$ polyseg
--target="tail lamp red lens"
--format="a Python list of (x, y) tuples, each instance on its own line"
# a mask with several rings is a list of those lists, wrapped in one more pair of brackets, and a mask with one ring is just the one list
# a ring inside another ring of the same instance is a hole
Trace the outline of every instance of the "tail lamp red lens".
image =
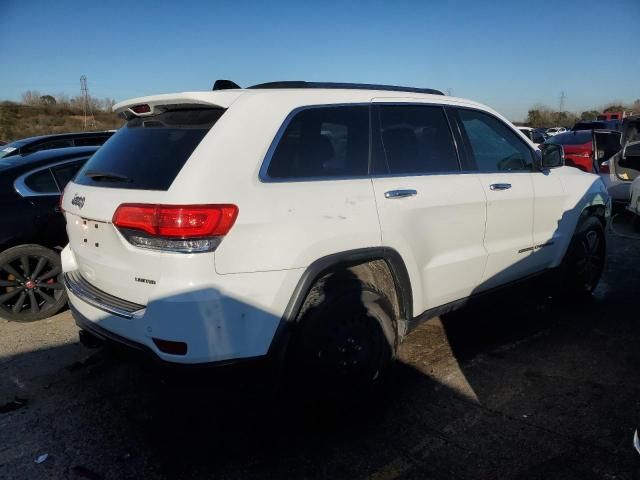
[(139, 230), (151, 236), (179, 239), (218, 237), (226, 235), (234, 224), (238, 214), (238, 207), (230, 204), (204, 205), (168, 205), (146, 204), (121, 204), (113, 215), (113, 224), (121, 229)]
[(599, 172), (603, 174), (607, 174), (610, 173), (609, 161), (604, 161), (606, 162), (601, 163), (599, 168)]

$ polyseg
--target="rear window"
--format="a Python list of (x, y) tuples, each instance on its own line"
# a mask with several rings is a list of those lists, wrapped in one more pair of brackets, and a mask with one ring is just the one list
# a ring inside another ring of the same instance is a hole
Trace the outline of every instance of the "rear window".
[(570, 145), (574, 145), (587, 143), (592, 141), (592, 132), (589, 130), (583, 130), (581, 131), (575, 131), (563, 133), (554, 136), (550, 138), (546, 141), (547, 144)]
[(84, 166), (74, 181), (79, 184), (115, 188), (150, 190), (168, 190), (174, 180), (190, 156), (210, 129), (223, 114), (225, 109), (213, 108), (181, 108), (167, 111), (153, 116), (132, 118), (99, 149)]

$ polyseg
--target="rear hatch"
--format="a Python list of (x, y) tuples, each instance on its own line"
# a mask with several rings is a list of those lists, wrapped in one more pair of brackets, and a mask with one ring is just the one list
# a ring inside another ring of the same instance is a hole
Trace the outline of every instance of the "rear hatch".
[[(146, 305), (163, 271), (177, 271), (170, 266), (179, 264), (184, 272), (188, 271), (190, 258), (197, 257), (196, 262), (208, 262), (199, 255), (176, 253), (176, 242), (188, 248), (203, 239), (189, 240), (189, 235), (176, 234), (167, 227), (160, 233), (159, 220), (173, 222), (173, 228), (192, 221), (199, 222), (198, 212), (185, 213), (180, 197), (170, 193), (171, 185), (207, 133), (224, 113), (225, 109), (209, 105), (155, 105), (142, 116), (136, 116), (130, 109), (127, 123), (89, 160), (65, 190), (63, 201), (70, 247), (74, 254), (80, 274), (94, 286), (112, 295), (136, 303)], [(119, 227), (113, 224), (114, 215), (123, 204), (131, 204)], [(202, 253), (210, 260), (213, 269), (212, 254)], [(172, 205), (173, 210), (159, 210), (167, 205)], [(162, 280), (168, 282), (180, 280), (168, 277)], [(181, 209), (175, 211), (175, 205), (179, 205)]]
[(621, 132), (609, 130), (593, 130), (593, 148), (594, 166), (597, 173), (608, 174), (612, 157), (621, 150), (620, 144)]
[(640, 156), (636, 154), (638, 147), (633, 148), (629, 146), (637, 145), (640, 140), (640, 114), (634, 116), (625, 118), (623, 121), (621, 144), (622, 152), (616, 156), (611, 164), (611, 168), (614, 174), (621, 180), (630, 182), (636, 179), (640, 174)]

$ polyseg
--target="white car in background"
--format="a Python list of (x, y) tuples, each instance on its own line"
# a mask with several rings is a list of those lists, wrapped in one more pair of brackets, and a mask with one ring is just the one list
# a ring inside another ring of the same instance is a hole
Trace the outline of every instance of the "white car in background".
[(560, 133), (563, 133), (567, 131), (567, 129), (563, 127), (553, 127), (546, 130), (545, 133), (548, 136), (552, 136), (556, 135)]

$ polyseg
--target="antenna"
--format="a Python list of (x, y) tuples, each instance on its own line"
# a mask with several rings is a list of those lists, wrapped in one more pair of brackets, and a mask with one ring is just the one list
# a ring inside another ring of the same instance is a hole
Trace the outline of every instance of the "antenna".
[(93, 114), (88, 90), (87, 79), (85, 75), (80, 76), (81, 93), (83, 106), (83, 129), (86, 130), (88, 125), (91, 128), (96, 128), (95, 120)]
[(564, 91), (561, 91), (559, 105), (559, 111), (562, 112), (564, 111), (564, 107), (565, 99), (566, 96)]

